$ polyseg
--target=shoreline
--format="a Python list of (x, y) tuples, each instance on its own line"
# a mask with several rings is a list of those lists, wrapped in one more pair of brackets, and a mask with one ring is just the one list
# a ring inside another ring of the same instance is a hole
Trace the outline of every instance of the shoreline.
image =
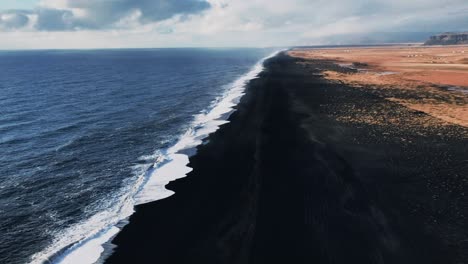
[[(460, 197), (460, 192), (444, 198), (439, 187), (468, 189), (462, 177), (465, 141), (450, 134), (441, 136), (419, 127), (409, 131), (396, 126), (359, 122), (347, 122), (339, 117), (355, 113), (345, 107), (351, 104), (363, 110), (383, 114), (388, 108), (401, 114), (400, 118), (413, 119), (420, 114), (367, 92), (323, 79), (320, 69), (338, 67), (329, 61), (293, 59), (283, 53), (267, 61), (265, 70), (248, 84), (245, 94), (226, 124), (209, 136), (190, 159), (189, 167), (194, 169), (186, 177), (170, 183), (167, 188), (177, 193), (168, 199), (137, 206), (129, 222), (112, 242), (118, 246), (105, 263), (264, 263), (268, 262), (373, 263), (454, 263), (467, 260), (466, 246), (462, 243), (466, 229), (463, 215), (468, 212), (465, 197)], [(452, 204), (451, 212), (441, 216), (438, 212), (447, 204)], [(443, 128), (466, 133), (465, 127), (447, 126)], [(433, 200), (434, 193), (442, 198)], [(452, 212), (462, 212), (455, 216)]]
[(87, 238), (73, 243), (50, 256), (46, 256), (43, 252), (36, 254), (32, 261), (40, 263), (45, 259), (52, 259), (54, 263), (94, 263), (105, 258), (113, 248), (110, 242), (128, 222), (128, 218), (134, 213), (134, 207), (140, 205), (166, 199), (175, 193), (165, 188), (168, 183), (184, 177), (193, 169), (188, 166), (190, 157), (196, 152), (196, 148), (212, 133), (219, 129), (221, 125), (225, 124), (236, 103), (241, 99), (247, 83), (258, 75), (263, 69), (263, 61), (278, 53), (274, 52), (256, 63), (246, 72), (229, 84), (224, 94), (211, 102), (210, 106), (195, 116), (185, 132), (181, 134), (173, 145), (153, 155), (155, 160), (153, 165), (147, 169), (142, 178), (138, 180), (137, 185), (132, 187), (132, 191), (128, 196), (128, 204), (120, 209), (122, 213), (103, 229), (96, 229), (95, 233)]

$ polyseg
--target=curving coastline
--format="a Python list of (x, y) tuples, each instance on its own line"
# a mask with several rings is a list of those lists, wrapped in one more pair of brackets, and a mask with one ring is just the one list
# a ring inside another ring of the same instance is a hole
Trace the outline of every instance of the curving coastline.
[(193, 169), (187, 177), (170, 183), (167, 188), (176, 192), (168, 199), (138, 206), (130, 221), (112, 242), (116, 247), (113, 253), (106, 259), (106, 263), (389, 263), (455, 263), (467, 260), (466, 229), (466, 197), (462, 195), (468, 188), (462, 175), (466, 168), (466, 140), (458, 135), (466, 135), (466, 127), (447, 125), (436, 131), (413, 125), (410, 129), (390, 123), (350, 122), (343, 118), (357, 113), (396, 118), (403, 122), (422, 117), (433, 118), (386, 100), (372, 93), (323, 79), (322, 70), (333, 69), (347, 70), (327, 60), (310, 60), (290, 57), (282, 53), (265, 63), (265, 69), (258, 78), (250, 81), (245, 94), (226, 124), (209, 136), (190, 159), (189, 167)]
[[(244, 93), (246, 83), (257, 76), (263, 69), (263, 62), (267, 59), (274, 56), (279, 52), (274, 52), (254, 64), (251, 69), (233, 82), (227, 85), (224, 94), (215, 99), (207, 109), (194, 116), (194, 120), (190, 124), (186, 132), (180, 135), (174, 145), (166, 149), (158, 150), (154, 155), (142, 157), (146, 160), (154, 160), (154, 164), (147, 166), (142, 166), (140, 175), (124, 194), (123, 204), (116, 208), (112, 208), (112, 215), (106, 215), (106, 211), (97, 214), (86, 221), (65, 231), (59, 239), (45, 250), (33, 255), (31, 263), (42, 263), (46, 262), (59, 263), (93, 263), (106, 256), (109, 241), (124, 227), (128, 219), (134, 212), (134, 206), (160, 200), (172, 196), (174, 192), (164, 187), (170, 182), (184, 177), (193, 169), (188, 166), (190, 156), (195, 152), (195, 148), (210, 134), (217, 130), (223, 124), (228, 123), (227, 118)], [(88, 230), (86, 234), (75, 234), (75, 230)], [(58, 249), (57, 245), (62, 246)]]

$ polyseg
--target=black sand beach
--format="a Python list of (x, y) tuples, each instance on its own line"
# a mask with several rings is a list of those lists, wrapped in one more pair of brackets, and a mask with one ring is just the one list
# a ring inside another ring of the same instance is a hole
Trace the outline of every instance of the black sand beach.
[[(441, 126), (436, 129), (411, 122), (425, 115), (385, 100), (375, 93), (324, 80), (319, 73), (323, 70), (338, 66), (326, 61), (306, 61), (281, 54), (266, 62), (266, 70), (249, 84), (245, 95), (227, 124), (209, 137), (208, 143), (200, 146), (197, 154), (190, 159), (190, 165), (194, 170), (187, 177), (171, 183), (167, 188), (177, 192), (173, 197), (149, 204), (138, 206), (129, 223), (113, 241), (117, 247), (106, 263), (360, 263), (445, 263), (468, 263), (468, 226), (467, 129), (459, 126)], [(377, 121), (395, 117), (402, 125), (397, 126), (381, 122), (350, 122), (355, 115), (375, 116)]]

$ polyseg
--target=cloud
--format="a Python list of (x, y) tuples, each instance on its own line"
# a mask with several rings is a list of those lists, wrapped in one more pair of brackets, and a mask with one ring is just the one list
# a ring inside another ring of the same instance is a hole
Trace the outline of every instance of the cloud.
[(7, 11), (9, 12), (0, 13), (0, 29), (6, 30), (11, 29), (17, 29), (25, 27), (28, 23), (29, 21), (29, 16), (28, 18), (27, 12), (17, 11)]
[[(0, 31), (9, 28), (10, 34), (0, 33), (0, 47), (24, 47), (31, 44), (24, 40), (30, 38), (39, 39), (34, 45), (43, 47), (64, 48), (97, 47), (101, 48), (114, 47), (245, 46), (281, 46), (327, 44), (357, 42), (371, 36), (375, 39), (386, 41), (393, 39), (412, 41), (416, 38), (409, 33), (434, 33), (446, 31), (468, 31), (468, 0), (462, 0), (315, 0), (124, 0), (44, 0), (34, 10), (9, 12), (9, 16), (3, 18), (5, 13), (1, 13)], [(24, 17), (14, 17), (10, 14), (27, 16), (28, 20), (26, 24)], [(387, 32), (391, 33), (391, 39), (384, 36)]]
[(33, 26), (39, 30), (56, 31), (71, 30), (77, 27), (76, 22), (74, 18), (74, 14), (71, 11), (67, 10), (48, 9), (44, 8), (40, 8), (35, 10), (35, 15), (37, 15), (37, 23)]
[(107, 0), (98, 1), (92, 0), (44, 0), (38, 7), (33, 10), (12, 10), (0, 13), (1, 18), (0, 22), (3, 29), (18, 29), (24, 27), (30, 22), (34, 23), (33, 28), (39, 31), (67, 31), (111, 29), (128, 26), (123, 22), (134, 23), (141, 25), (166, 20), (175, 16), (182, 17), (197, 14), (210, 8), (210, 4), (203, 0), (119, 0), (115, 1)]
[[(400, 31), (402, 36), (411, 36), (406, 32), (433, 32), (450, 30), (457, 31), (468, 29), (468, 20), (465, 12), (459, 12), (468, 8), (468, 0), (414, 0), (410, 1), (404, 0), (295, 0), (284, 1), (264, 0), (210, 0), (212, 8), (202, 15), (188, 21), (180, 22), (173, 25), (173, 35), (191, 36), (191, 43), (202, 46), (247, 46), (251, 45), (260, 46), (279, 46), (329, 44), (332, 36), (345, 35), (364, 36), (368, 34), (391, 32), (394, 37)], [(337, 38), (340, 44), (347, 43), (346, 39)], [(355, 42), (356, 38), (347, 38)]]

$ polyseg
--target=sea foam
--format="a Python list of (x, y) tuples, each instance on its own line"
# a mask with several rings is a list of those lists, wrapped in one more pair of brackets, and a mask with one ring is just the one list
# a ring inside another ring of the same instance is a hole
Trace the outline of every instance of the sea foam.
[(277, 51), (261, 60), (247, 73), (231, 84), (223, 96), (214, 101), (209, 110), (196, 116), (189, 128), (178, 140), (173, 146), (164, 151), (157, 151), (153, 155), (142, 158), (155, 160), (154, 165), (138, 165), (135, 169), (140, 177), (128, 184), (122, 189), (119, 201), (102, 205), (102, 211), (87, 220), (55, 234), (56, 238), (51, 245), (44, 250), (32, 256), (31, 263), (43, 263), (80, 264), (95, 263), (99, 261), (104, 250), (104, 244), (109, 242), (120, 230), (124, 221), (134, 213), (134, 206), (167, 198), (175, 194), (164, 187), (170, 182), (185, 177), (193, 169), (189, 167), (189, 156), (180, 152), (184, 150), (192, 149), (201, 144), (208, 135), (218, 130), (221, 125), (228, 123), (226, 116), (233, 112), (235, 107), (244, 93), (246, 85), (249, 81), (257, 77), (263, 69), (263, 63), (268, 59), (275, 56), (280, 52)]

